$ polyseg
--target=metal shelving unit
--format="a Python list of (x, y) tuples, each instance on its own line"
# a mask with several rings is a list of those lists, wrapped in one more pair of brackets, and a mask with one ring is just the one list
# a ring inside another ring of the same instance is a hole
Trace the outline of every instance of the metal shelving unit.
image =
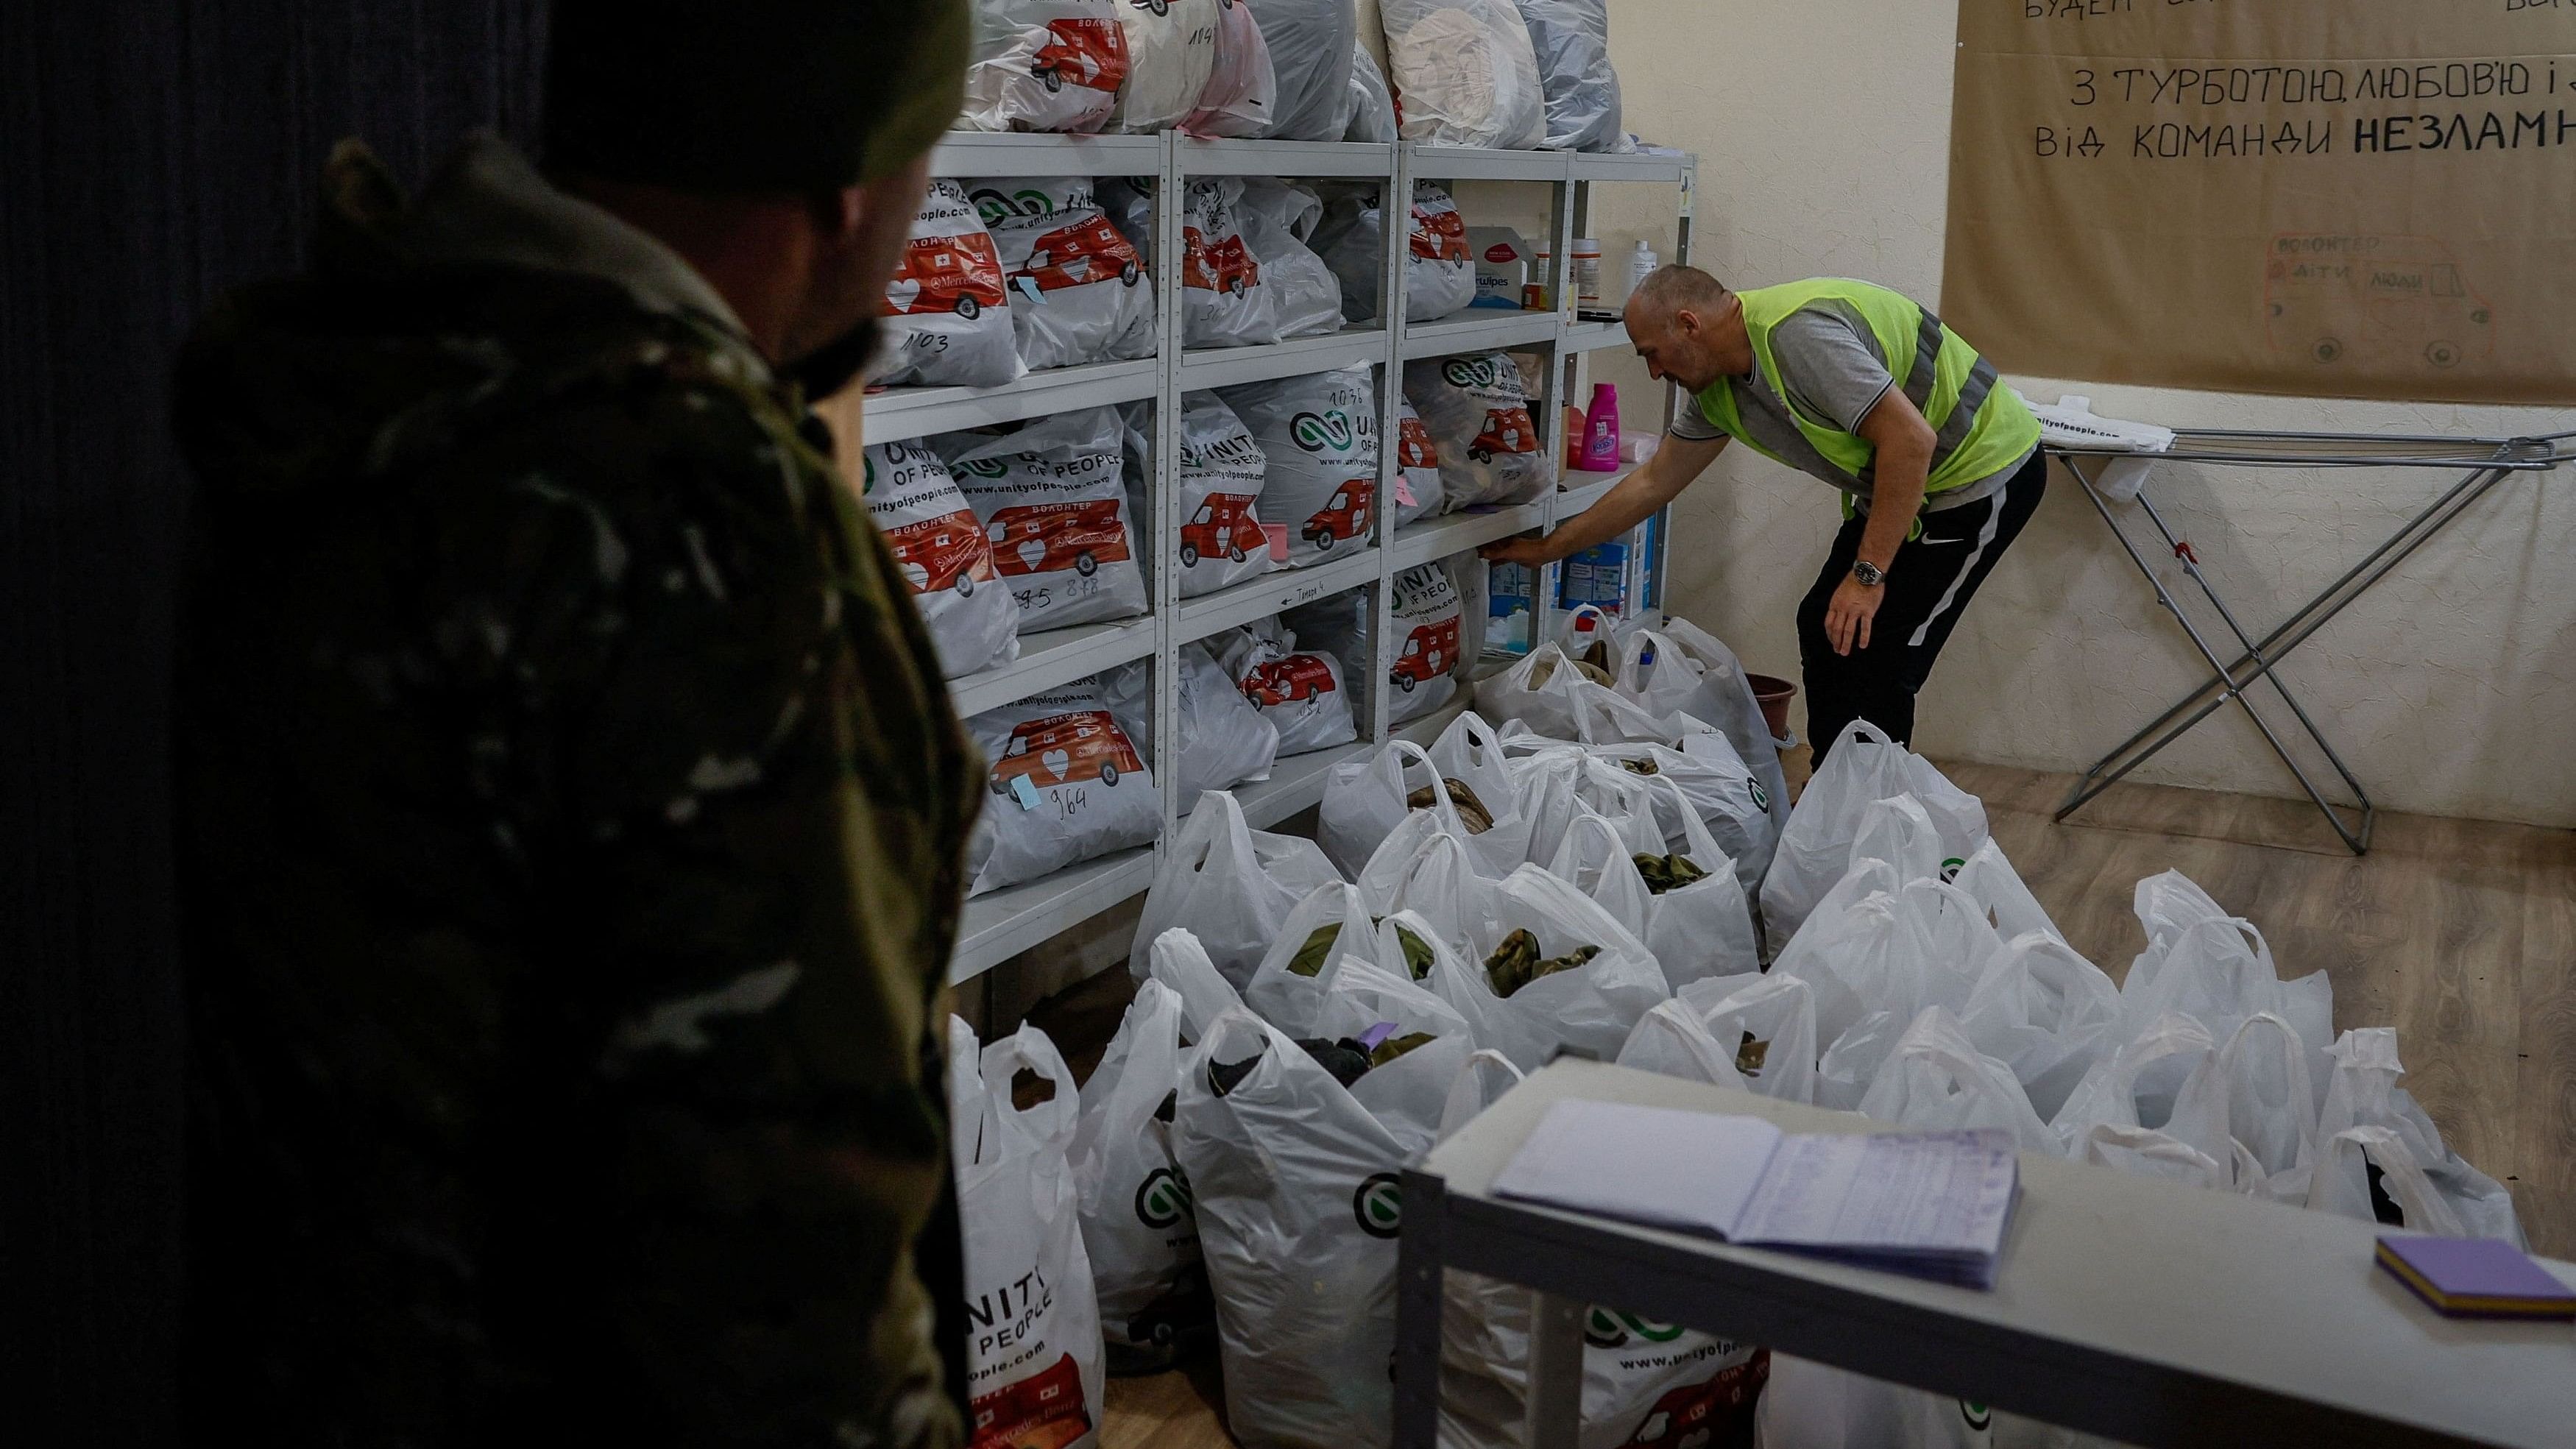
[[(1691, 160), (1660, 156), (1616, 157), (1367, 144), (1207, 140), (1186, 137), (954, 133), (933, 152), (932, 174), (951, 177), (1111, 175), (1152, 179), (1155, 199), (1151, 253), (1160, 333), (1156, 358), (1036, 372), (1005, 388), (893, 388), (868, 397), (848, 392), (817, 406), (842, 432), (880, 443), (1142, 399), (1155, 400), (1155, 477), (1139, 532), (1153, 541), (1175, 537), (1182, 519), (1169, 470), (1177, 465), (1179, 398), (1188, 392), (1365, 365), (1379, 370), (1380, 499), (1394, 496), (1397, 391), (1404, 361), (1460, 352), (1539, 349), (1551, 354), (1543, 396), (1532, 401), (1541, 448), (1560, 456), (1556, 420), (1583, 353), (1627, 344), (1622, 326), (1573, 318), (1570, 246), (1595, 180), (1677, 183), (1683, 194), (1681, 256), (1687, 258)], [(1417, 324), (1402, 321), (1409, 227), (1389, 226), (1377, 315), (1395, 321), (1257, 348), (1182, 349), (1180, 270), (1158, 264), (1182, 252), (1179, 197), (1190, 179), (1221, 174), (1383, 180), (1395, 217), (1417, 178), (1548, 184), (1556, 243), (1549, 294), (1570, 305), (1548, 312), (1476, 310)], [(1147, 617), (1022, 636), (1018, 661), (950, 682), (960, 715), (973, 715), (1136, 659), (1156, 661), (1154, 770), (1159, 781), (1176, 776), (1178, 652), (1183, 645), (1274, 613), (1358, 588), (1372, 589), (1371, 621), (1390, 616), (1395, 574), (1572, 516), (1623, 476), (1570, 474), (1563, 489), (1526, 504), (1453, 513), (1396, 528), (1381, 506), (1366, 540), (1346, 554), (1182, 600), (1176, 563), (1155, 546)], [(1140, 846), (967, 902), (949, 975), (960, 983), (1143, 892), (1151, 882), (1157, 849)], [(1457, 698), (1423, 718), (1389, 728), (1391, 640), (1373, 629), (1374, 670), (1351, 685), (1361, 738), (1346, 746), (1278, 759), (1269, 779), (1236, 790), (1252, 824), (1268, 827), (1316, 805), (1333, 766), (1365, 756), (1392, 736), (1427, 744), (1467, 707), (1481, 656), (1467, 649)], [(1186, 805), (1165, 790), (1166, 837)], [(1484, 619), (1463, 619), (1469, 639), (1481, 639)], [(1553, 600), (1553, 568), (1542, 585)]]

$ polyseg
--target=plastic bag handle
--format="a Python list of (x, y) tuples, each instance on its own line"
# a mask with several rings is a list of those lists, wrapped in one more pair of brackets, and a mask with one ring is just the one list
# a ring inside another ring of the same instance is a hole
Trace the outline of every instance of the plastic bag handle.
[(1603, 815), (1583, 808), (1570, 824), (1555, 859), (1567, 861), (1571, 869), (1579, 873), (1589, 861), (1588, 839), (1605, 841), (1609, 854), (1602, 864), (1606, 868), (1613, 863), (1628, 862), (1633, 871), (1634, 865), (1629, 860), (1628, 842), (1619, 832), (1617, 826)]
[[(992, 1119), (1008, 1134), (1024, 1134), (1036, 1143), (1051, 1147), (1069, 1146), (1078, 1123), (1078, 1089), (1072, 1073), (1052, 1041), (1034, 1027), (1025, 1026), (985, 1048), (985, 1082)], [(1055, 1086), (1053, 1098), (1028, 1109), (1018, 1109), (1012, 1098), (1012, 1078), (1024, 1067)], [(1003, 1071), (991, 1070), (996, 1063), (1009, 1068)]]
[(1407, 795), (1405, 757), (1408, 752), (1429, 775), (1432, 803), (1427, 807), (1406, 807), (1430, 809), (1447, 830), (1463, 839), (1466, 834), (1463, 820), (1446, 787), (1444, 776), (1425, 748), (1408, 740), (1396, 739), (1388, 742), (1382, 758), (1396, 760), (1394, 787), (1400, 800)]

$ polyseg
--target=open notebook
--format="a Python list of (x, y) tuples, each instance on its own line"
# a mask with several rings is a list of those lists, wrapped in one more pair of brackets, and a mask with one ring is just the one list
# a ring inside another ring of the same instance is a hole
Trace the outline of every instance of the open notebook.
[(1991, 1130), (1915, 1133), (1791, 1134), (1761, 1118), (1582, 1100), (1556, 1102), (1492, 1183), (1495, 1195), (1980, 1288), (1991, 1287), (2019, 1185), (2017, 1156), (2009, 1133)]

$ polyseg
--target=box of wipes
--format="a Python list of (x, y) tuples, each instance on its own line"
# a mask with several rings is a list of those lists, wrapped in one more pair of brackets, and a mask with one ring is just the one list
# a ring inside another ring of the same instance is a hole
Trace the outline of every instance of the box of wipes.
[(1514, 228), (1473, 225), (1467, 229), (1467, 239), (1475, 274), (1475, 307), (1519, 310), (1523, 306), (1524, 288), (1537, 278), (1531, 266), (1531, 250)]

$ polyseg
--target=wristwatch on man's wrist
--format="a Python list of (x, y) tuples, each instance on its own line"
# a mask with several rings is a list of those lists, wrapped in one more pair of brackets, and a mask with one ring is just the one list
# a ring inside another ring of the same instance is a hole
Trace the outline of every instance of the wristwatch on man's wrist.
[(1865, 587), (1878, 587), (1884, 584), (1886, 576), (1884, 570), (1865, 559), (1856, 559), (1851, 568), (1852, 576)]

